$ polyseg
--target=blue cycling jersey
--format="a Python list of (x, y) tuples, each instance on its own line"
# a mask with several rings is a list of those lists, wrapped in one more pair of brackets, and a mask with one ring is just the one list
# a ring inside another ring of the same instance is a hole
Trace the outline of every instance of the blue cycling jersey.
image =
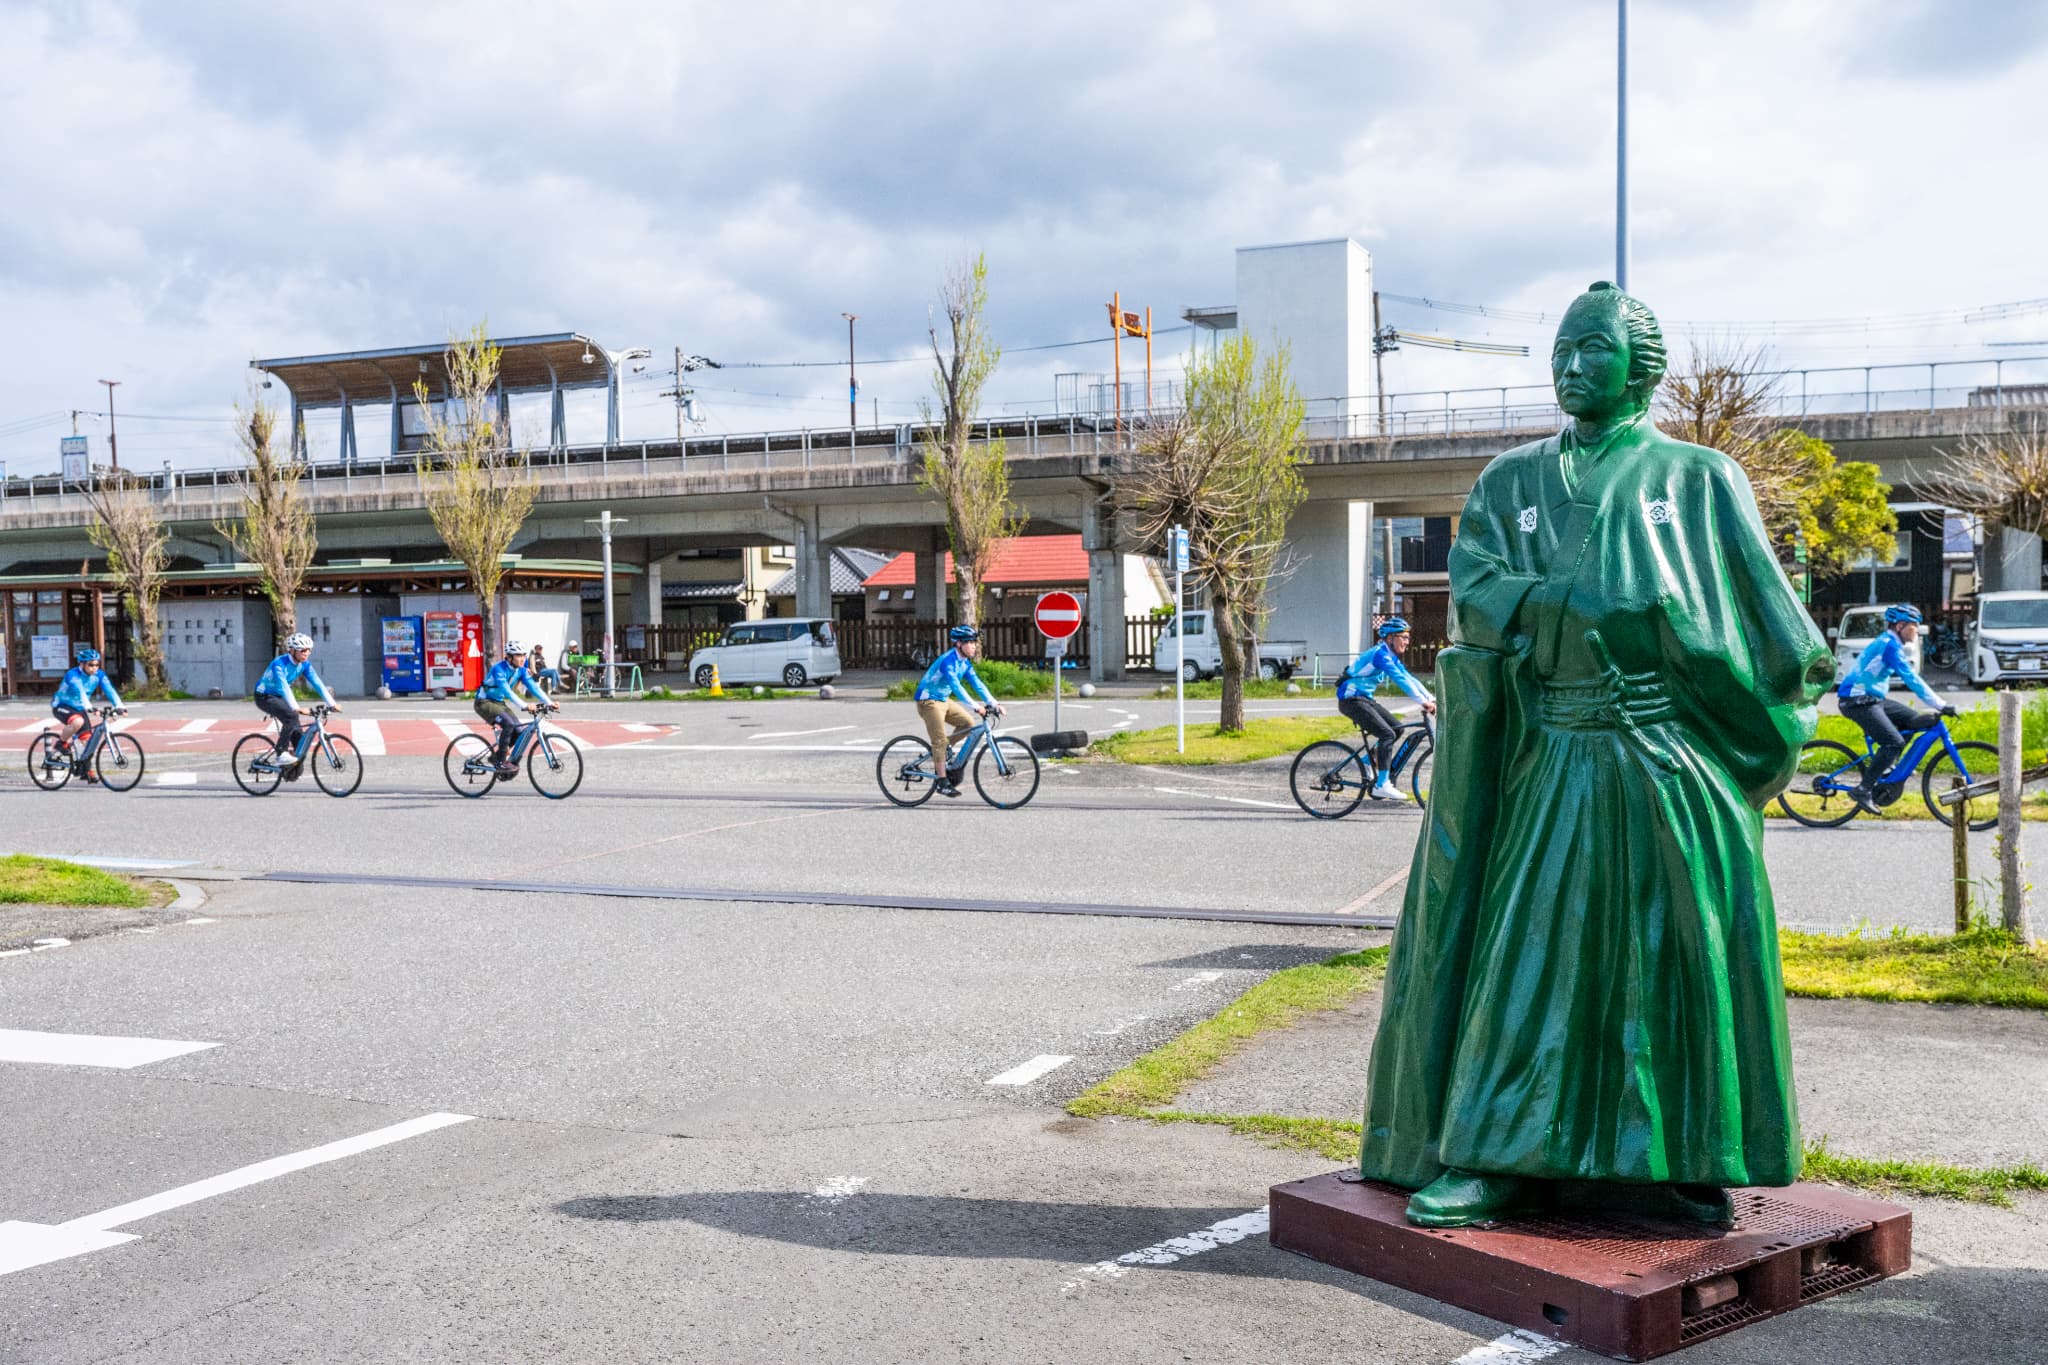
[(1370, 698), (1383, 680), (1392, 681), (1410, 696), (1422, 701), (1433, 701), (1432, 694), (1405, 668), (1396, 652), (1383, 641), (1375, 648), (1362, 653), (1340, 676), (1337, 693), (1340, 700), (1362, 695)]
[(1947, 704), (1943, 698), (1933, 692), (1920, 677), (1905, 656), (1897, 633), (1888, 628), (1862, 652), (1855, 666), (1844, 677), (1837, 689), (1838, 698), (1845, 700), (1860, 697), (1882, 698), (1887, 694), (1890, 679), (1896, 676), (1917, 696), (1929, 706), (1939, 708)]
[(995, 700), (973, 669), (973, 663), (956, 649), (950, 649), (933, 662), (921, 679), (915, 694), (916, 701), (949, 701), (955, 696), (972, 706), (978, 700), (966, 687), (969, 682), (980, 695), (980, 701), (993, 706)]
[(275, 658), (258, 680), (254, 689), (256, 694), (277, 697), (289, 702), (295, 702), (294, 684), (303, 683), (315, 690), (325, 704), (332, 706), (336, 704), (332, 695), (313, 667), (310, 658), (302, 663), (295, 663), (287, 652)]
[(514, 666), (506, 659), (492, 664), (476, 694), (479, 700), (495, 700), (518, 706), (517, 690), (522, 686), (536, 699), (546, 701), (546, 695), (525, 665)]
[(72, 667), (64, 676), (52, 701), (53, 708), (66, 707), (82, 710), (87, 709), (95, 692), (103, 692), (112, 706), (121, 707), (122, 702), (104, 669), (92, 675), (87, 675), (82, 668)]

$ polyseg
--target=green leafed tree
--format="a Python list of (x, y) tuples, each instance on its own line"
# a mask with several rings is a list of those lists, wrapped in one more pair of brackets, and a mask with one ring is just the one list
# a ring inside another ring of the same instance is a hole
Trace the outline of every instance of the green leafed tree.
[(247, 403), (235, 406), (236, 435), (247, 464), (235, 483), (239, 515), (214, 527), (242, 558), (260, 567), (263, 591), (270, 602), (277, 647), (296, 630), (296, 599), (314, 557), (317, 541), (314, 517), (300, 487), (304, 467), (279, 445), (277, 414), (252, 383)]
[(1777, 420), (1778, 379), (1767, 371), (1765, 353), (1737, 348), (1719, 352), (1695, 345), (1686, 366), (1672, 370), (1658, 394), (1656, 418), (1661, 429), (1674, 438), (1720, 450), (1735, 460), (1748, 475), (1767, 535), (1789, 572), (1803, 543), (1809, 568), (1817, 580), (1838, 576), (1869, 557), (1888, 563), (1895, 554), (1897, 522), (1888, 502), (1891, 487), (1880, 480), (1875, 464), (1838, 461), (1828, 443)]
[(479, 605), (486, 659), (496, 657), (499, 649), (497, 599), (504, 572), (504, 560), (539, 492), (525, 450), (516, 448), (497, 420), (496, 394), (501, 352), (480, 323), (468, 335), (453, 337), (444, 356), (449, 386), (444, 403), (417, 380), (413, 390), (425, 419), (426, 439), (416, 467), (431, 520), (452, 556), (465, 566)]
[(934, 388), (939, 410), (928, 410), (921, 476), (923, 486), (944, 504), (963, 624), (979, 623), (983, 576), (996, 543), (1022, 530), (1010, 496), (1006, 443), (1000, 439), (974, 442), (972, 429), (983, 391), (1000, 358), (1000, 349), (989, 337), (985, 315), (987, 296), (985, 256), (954, 267), (942, 284), (928, 331), (935, 365)]
[(170, 534), (142, 479), (123, 470), (101, 470), (83, 489), (92, 514), (87, 537), (107, 555), (108, 569), (116, 581), (132, 622), (136, 658), (143, 671), (144, 696), (160, 696), (168, 693), (168, 678), (158, 611), (169, 558), (167, 547)]
[(1287, 574), (1286, 531), (1291, 514), (1307, 496), (1299, 466), (1305, 408), (1283, 347), (1261, 354), (1252, 338), (1239, 336), (1194, 361), (1185, 376), (1183, 409), (1145, 429), (1116, 484), (1113, 498), (1149, 550), (1164, 552), (1170, 527), (1187, 527), (1191, 574), (1206, 591), (1222, 660), (1220, 730), (1234, 734), (1245, 729), (1244, 684), (1272, 585)]

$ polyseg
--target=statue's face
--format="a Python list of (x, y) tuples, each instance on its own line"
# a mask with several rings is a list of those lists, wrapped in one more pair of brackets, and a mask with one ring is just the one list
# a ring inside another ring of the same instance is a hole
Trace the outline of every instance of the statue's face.
[(1621, 412), (1629, 401), (1628, 378), (1631, 356), (1626, 330), (1615, 305), (1602, 301), (1581, 299), (1568, 310), (1558, 332), (1551, 357), (1554, 386), (1559, 405), (1574, 418), (1600, 421)]

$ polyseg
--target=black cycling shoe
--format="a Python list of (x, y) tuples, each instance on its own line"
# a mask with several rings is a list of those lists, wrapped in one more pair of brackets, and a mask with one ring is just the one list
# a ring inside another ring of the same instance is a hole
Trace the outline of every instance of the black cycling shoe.
[(961, 793), (959, 786), (951, 781), (941, 781), (936, 784), (935, 790), (938, 795), (956, 799)]
[(1881, 815), (1881, 810), (1872, 793), (1860, 787), (1847, 789), (1846, 795), (1864, 812), (1874, 816)]

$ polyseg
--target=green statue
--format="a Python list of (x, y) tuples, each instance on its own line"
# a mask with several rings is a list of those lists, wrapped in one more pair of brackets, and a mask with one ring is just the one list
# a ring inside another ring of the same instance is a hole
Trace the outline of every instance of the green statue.
[(1510, 450), (1487, 466), (1466, 504), (1450, 558), (1452, 642), (1438, 662), (1441, 730), (1430, 795), (1387, 976), (1382, 1021), (1372, 1055), (1361, 1159), (1362, 1176), (1416, 1190), (1406, 1213), (1415, 1224), (1453, 1227), (1557, 1203), (1632, 1208), (1726, 1225), (1732, 1217), (1728, 1186), (1792, 1184), (1802, 1165), (1774, 911), (1762, 855), (1761, 808), (1789, 779), (1831, 673), (1831, 656), (1773, 557), (1745, 474), (1726, 454), (1669, 439), (1647, 417), (1666, 359), (1658, 322), (1642, 303), (1603, 281), (1574, 300), (1551, 353), (1556, 397), (1572, 421), (1562, 434)]

